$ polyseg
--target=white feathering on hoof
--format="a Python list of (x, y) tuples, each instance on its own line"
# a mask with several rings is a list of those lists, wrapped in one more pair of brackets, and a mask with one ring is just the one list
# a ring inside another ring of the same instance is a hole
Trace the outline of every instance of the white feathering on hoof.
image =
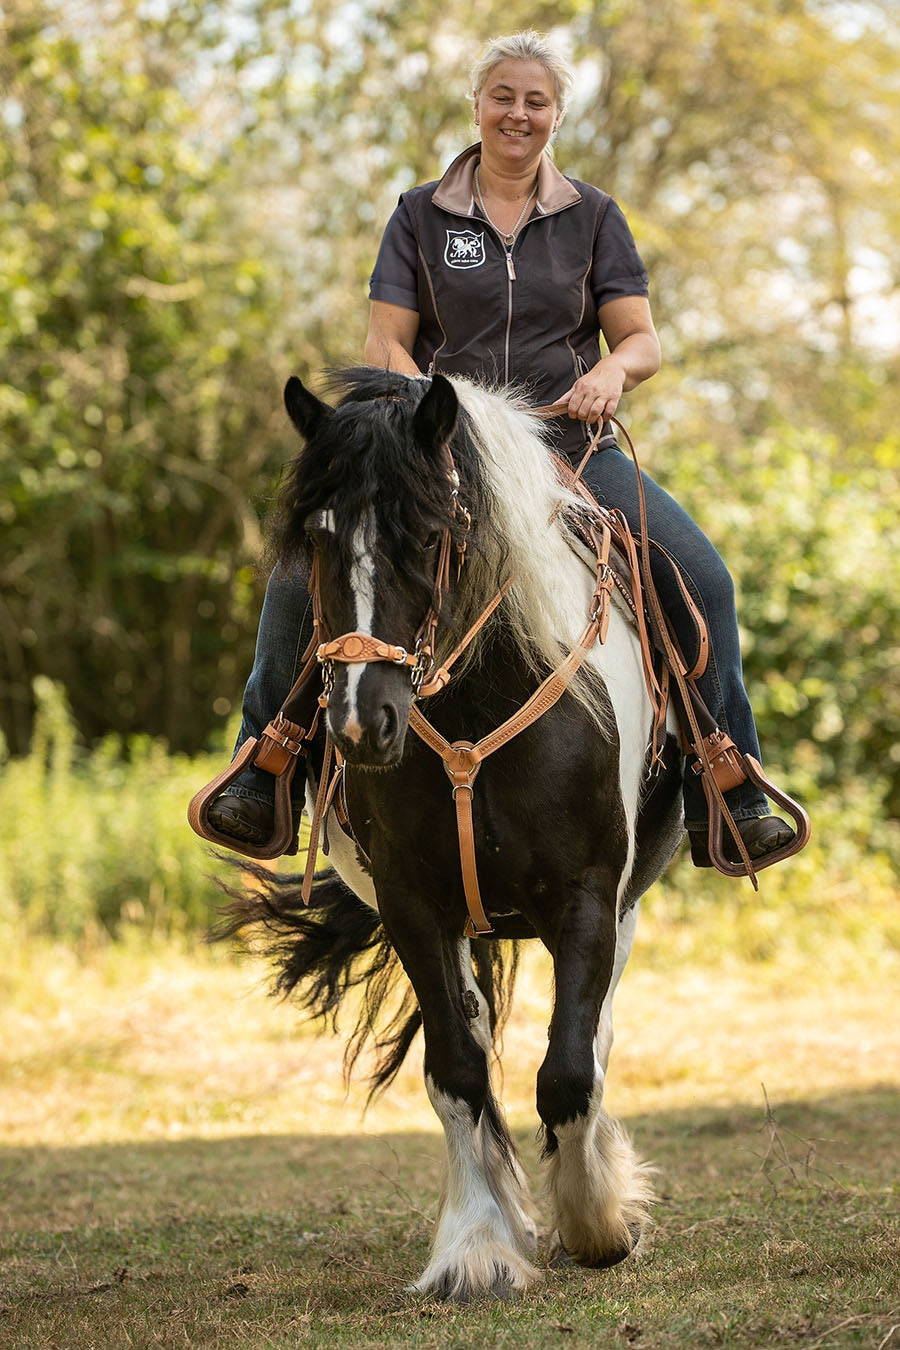
[(615, 1265), (633, 1251), (650, 1218), (650, 1206), (654, 1198), (651, 1180), (654, 1168), (639, 1160), (623, 1127), (601, 1108), (592, 1106), (586, 1116), (554, 1129), (559, 1146), (548, 1161), (548, 1186), (554, 1221), (563, 1250), (577, 1263), (592, 1267)]
[(485, 1296), (506, 1296), (521, 1292), (542, 1277), (526, 1255), (535, 1247), (536, 1228), (531, 1205), (520, 1168), (508, 1161), (483, 1111), (476, 1125), (467, 1102), (442, 1093), (428, 1076), (426, 1080), (430, 1100), (444, 1127), (447, 1150), (447, 1170), (429, 1265), (412, 1287), (415, 1292), (462, 1302)]

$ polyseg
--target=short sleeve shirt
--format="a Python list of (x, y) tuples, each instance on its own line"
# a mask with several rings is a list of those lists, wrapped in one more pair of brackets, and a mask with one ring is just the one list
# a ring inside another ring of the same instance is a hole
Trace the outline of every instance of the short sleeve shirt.
[[(611, 300), (632, 296), (649, 296), (648, 276), (626, 219), (616, 202), (609, 199), (597, 236), (593, 264), (590, 275), (590, 289), (595, 311)], [(407, 208), (402, 198), (386, 226), (370, 281), (369, 298), (418, 311), (418, 257), (416, 240)]]

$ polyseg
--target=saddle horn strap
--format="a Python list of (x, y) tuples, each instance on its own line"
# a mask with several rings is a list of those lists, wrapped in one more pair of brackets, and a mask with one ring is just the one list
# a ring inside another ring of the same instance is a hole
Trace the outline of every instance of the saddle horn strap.
[[(795, 826), (795, 838), (780, 848), (772, 851), (754, 862), (755, 870), (761, 870), (794, 855), (804, 848), (810, 838), (811, 828), (809, 816), (801, 805), (782, 790), (776, 787), (766, 775), (758, 761), (752, 756), (745, 754), (739, 756), (744, 778), (748, 778), (792, 818)], [(731, 863), (723, 853), (723, 819), (716, 796), (708, 789), (706, 774), (701, 779), (709, 810), (708, 843), (710, 857), (717, 869), (726, 875), (739, 877), (746, 875), (743, 863)]]
[(291, 786), (297, 764), (296, 756), (291, 755), (283, 770), (275, 777), (275, 810), (272, 834), (263, 844), (255, 845), (218, 832), (209, 822), (208, 813), (211, 806), (231, 783), (251, 764), (263, 738), (249, 738), (240, 748), (232, 762), (218, 775), (191, 798), (188, 809), (188, 821), (194, 832), (207, 841), (252, 858), (269, 859), (281, 856), (291, 845), (294, 833), (291, 800)]

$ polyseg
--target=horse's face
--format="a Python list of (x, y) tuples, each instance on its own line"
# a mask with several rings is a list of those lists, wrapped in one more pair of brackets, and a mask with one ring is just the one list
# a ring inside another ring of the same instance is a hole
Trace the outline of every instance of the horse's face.
[[(430, 606), (443, 529), (451, 513), (451, 486), (441, 460), (456, 420), (457, 404), (452, 386), (441, 378), (431, 385), (417, 407), (386, 399), (346, 402), (333, 409), (311, 396), (298, 380), (289, 380), (284, 399), (292, 419), (308, 443), (296, 465), (296, 504), (305, 534), (318, 560), (318, 586), (326, 640), (350, 634), (345, 655), (352, 657), (357, 635), (370, 635), (397, 649), (396, 660), (332, 661), (323, 669), (328, 695), (327, 723), (335, 743), (350, 764), (387, 767), (402, 757), (413, 694), (413, 667), (398, 662), (414, 651)], [(438, 483), (422, 491), (422, 475)]]

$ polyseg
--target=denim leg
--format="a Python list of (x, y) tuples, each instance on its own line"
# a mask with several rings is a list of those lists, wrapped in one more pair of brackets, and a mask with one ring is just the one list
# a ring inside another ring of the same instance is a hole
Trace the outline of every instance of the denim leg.
[[(254, 664), (245, 689), (242, 706), (242, 722), (235, 746), (235, 752), (250, 736), (258, 736), (272, 718), (276, 716), (299, 673), (301, 657), (312, 636), (312, 602), (307, 590), (308, 572), (303, 562), (288, 567), (279, 561), (269, 577), (258, 630)], [(226, 793), (274, 803), (274, 779), (271, 773), (252, 768), (244, 771)]]
[[(707, 624), (711, 650), (708, 666), (697, 687), (718, 725), (729, 734), (742, 752), (761, 758), (756, 730), (743, 678), (733, 583), (724, 563), (709, 540), (678, 503), (644, 473), (642, 477), (646, 499), (649, 534), (675, 558), (683, 570), (689, 588)], [(632, 461), (620, 450), (612, 448), (595, 453), (585, 468), (583, 477), (601, 505), (621, 509), (634, 532), (639, 531), (639, 510), (636, 477)], [(653, 577), (662, 603), (687, 654), (692, 649), (693, 625), (668, 562), (658, 555), (652, 558)], [(726, 800), (736, 819), (745, 819), (770, 814), (768, 802), (761, 790), (748, 781), (726, 794)], [(707, 807), (699, 782), (692, 773), (686, 776), (684, 793), (686, 826), (694, 828), (706, 825)]]

